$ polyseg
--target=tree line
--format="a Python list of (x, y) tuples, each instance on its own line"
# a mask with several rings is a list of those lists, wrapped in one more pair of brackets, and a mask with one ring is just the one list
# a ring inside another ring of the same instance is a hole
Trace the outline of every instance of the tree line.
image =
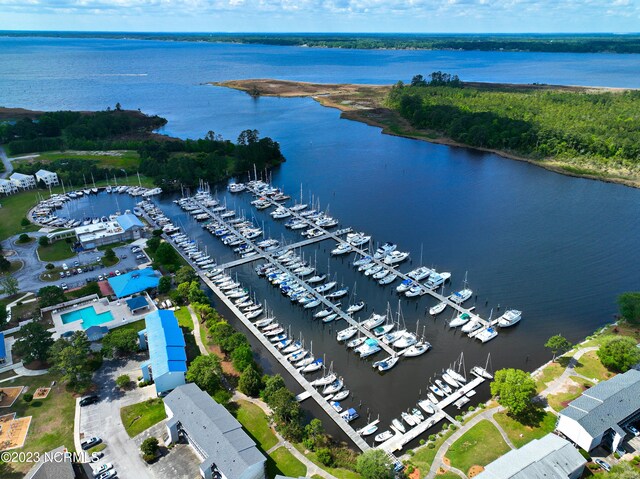
[(430, 76), (430, 82), (417, 75), (409, 86), (399, 82), (391, 89), (386, 101), (388, 106), (395, 110), (415, 128), (430, 130), (465, 145), (500, 150), (535, 159), (554, 158), (596, 165), (635, 168), (640, 162), (640, 91), (610, 92), (569, 92), (549, 89), (535, 90), (501, 87), (471, 87), (459, 81), (457, 77), (437, 72)]

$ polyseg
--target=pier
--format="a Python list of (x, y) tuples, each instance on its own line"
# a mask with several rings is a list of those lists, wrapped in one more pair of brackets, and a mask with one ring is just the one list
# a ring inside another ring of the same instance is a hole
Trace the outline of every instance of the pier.
[(416, 426), (409, 429), (404, 433), (391, 426), (391, 429), (395, 432), (394, 436), (379, 446), (378, 447), (390, 453), (400, 450), (408, 443), (421, 435), (441, 421), (446, 419), (453, 423), (458, 422), (445, 412), (444, 409), (471, 392), (479, 385), (486, 379), (477, 375), (475, 378), (450, 394), (434, 405), (435, 413)]

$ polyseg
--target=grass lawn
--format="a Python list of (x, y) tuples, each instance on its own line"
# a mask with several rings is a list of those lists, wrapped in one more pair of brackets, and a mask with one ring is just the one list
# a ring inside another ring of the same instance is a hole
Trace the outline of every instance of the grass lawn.
[[(43, 195), (46, 199), (49, 195), (49, 190), (39, 189), (35, 189), (22, 192), (2, 198), (0, 212), (0, 240), (3, 240), (13, 235), (37, 231), (40, 227), (36, 225), (30, 224), (24, 227), (21, 224), (22, 219), (26, 217), (28, 211), (38, 203), (38, 195)], [(120, 178), (118, 180), (118, 185), (138, 185), (138, 180), (137, 176), (131, 176), (127, 180)], [(150, 187), (154, 187), (152, 179), (142, 176), (140, 178), (143, 186)], [(52, 188), (52, 193), (62, 193), (62, 186)], [(96, 187), (106, 186), (106, 181), (96, 181)]]
[(97, 249), (100, 251), (104, 251), (108, 249), (113, 249), (131, 244), (131, 243), (136, 240), (126, 240), (128, 241), (117, 242), (109, 244), (103, 245), (98, 246)]
[(267, 466), (267, 476), (272, 478), (279, 474), (292, 477), (301, 477), (306, 475), (306, 466), (299, 461), (295, 456), (283, 446), (278, 448), (270, 454), (270, 456), (274, 462), (268, 461)]
[(548, 383), (549, 383), (561, 375), (567, 366), (563, 366), (557, 362), (553, 362), (548, 364), (535, 379), (537, 392), (540, 392), (545, 389)]
[(181, 309), (177, 309), (173, 312), (178, 320), (179, 326), (186, 328), (190, 331), (193, 331), (194, 325), (189, 310), (185, 305), (179, 308)]
[(64, 260), (76, 256), (76, 252), (71, 249), (71, 245), (62, 239), (46, 246), (38, 246), (38, 255), (41, 261), (46, 262), (50, 262)]
[(607, 325), (602, 331), (597, 334), (593, 335), (591, 339), (579, 347), (597, 346), (601, 345), (612, 336), (628, 336), (634, 338), (636, 341), (640, 341), (640, 326), (630, 324), (625, 321), (621, 321), (618, 325)]
[(496, 427), (490, 422), (486, 420), (482, 420), (459, 438), (456, 442), (454, 442), (447, 452), (446, 457), (450, 459), (451, 465), (461, 470), (466, 473), (473, 465), (479, 465), (484, 466), (506, 453), (510, 450), (509, 446), (505, 443)]
[(325, 466), (318, 460), (315, 452), (310, 451), (306, 453), (306, 449), (303, 444), (295, 444), (296, 449), (302, 453), (306, 457), (315, 464), (332, 475), (339, 479), (359, 479), (362, 477), (357, 473), (347, 469), (341, 468), (337, 468), (329, 467)]
[(437, 451), (450, 435), (453, 434), (453, 431), (448, 431), (442, 436), (438, 437), (434, 443), (434, 448), (430, 448), (425, 445), (419, 447), (418, 449), (414, 450), (414, 454), (410, 459), (410, 463), (420, 470), (420, 476), (425, 477), (428, 472), (435, 457)]
[(265, 452), (277, 444), (278, 440), (269, 426), (267, 417), (259, 407), (247, 401), (241, 400), (237, 402), (239, 406), (236, 413), (236, 418), (250, 434), (259, 444)]
[(606, 369), (601, 363), (595, 351), (589, 351), (581, 356), (579, 360), (579, 364), (575, 369), (576, 373), (580, 374), (588, 378), (592, 378), (600, 380), (605, 380), (611, 378), (614, 374)]
[(23, 262), (20, 260), (13, 260), (15, 261), (10, 261), (10, 267), (8, 271), (6, 271), (0, 272), (0, 276), (5, 276), (5, 275), (14, 273), (23, 267)]
[[(1, 383), (2, 386), (28, 386), (30, 394), (40, 387), (51, 387), (52, 381), (57, 381), (55, 386), (53, 386), (47, 398), (26, 403), (20, 395), (11, 408), (2, 408), (1, 413), (5, 414), (16, 412), (18, 417), (32, 416), (31, 422), (27, 437), (23, 448), (13, 450), (17, 452), (38, 452), (43, 453), (63, 445), (74, 451), (73, 428), (75, 409), (75, 399), (72, 393), (67, 391), (64, 384), (60, 383), (59, 378), (51, 374), (34, 377), (22, 377)], [(22, 478), (32, 464), (24, 463), (13, 463), (9, 473), (2, 473), (3, 479)]]
[(12, 323), (25, 320), (34, 318), (34, 316), (38, 315), (39, 307), (39, 301), (31, 301), (25, 303), (19, 304), (11, 308), (12, 316)]
[(107, 447), (106, 443), (103, 442), (91, 448), (87, 451), (89, 455), (102, 451)]
[(118, 330), (123, 330), (121, 329), (130, 330), (128, 329), (138, 332), (144, 329), (145, 329), (145, 323), (144, 319), (140, 319), (142, 320), (137, 321), (121, 326), (118, 327)]
[(571, 386), (567, 391), (553, 395), (547, 397), (548, 404), (556, 411), (558, 412), (566, 407), (568, 403), (580, 396), (584, 391), (594, 384), (580, 377), (575, 376), (571, 376), (571, 379), (579, 384), (577, 385)]
[(94, 160), (98, 162), (96, 166), (100, 167), (117, 169), (124, 168), (134, 168), (139, 165), (140, 159), (137, 151), (129, 150), (121, 150), (102, 152), (104, 154), (98, 154), (101, 152), (92, 152), (70, 150), (63, 152), (42, 152), (32, 159), (17, 160), (12, 163), (17, 170), (22, 165), (37, 162), (47, 163), (55, 160), (64, 159), (79, 159)]
[(122, 422), (129, 436), (133, 437), (166, 418), (166, 414), (163, 401), (159, 398), (154, 398), (146, 401), (121, 408), (120, 413)]
[(101, 260), (102, 265), (106, 267), (111, 267), (119, 263), (120, 259), (117, 256), (111, 259), (107, 258), (103, 256)]
[(546, 411), (540, 423), (535, 427), (523, 425), (510, 417), (505, 413), (496, 413), (493, 418), (498, 422), (514, 445), (519, 448), (526, 444), (534, 439), (538, 439), (550, 432), (555, 428), (556, 420), (556, 416)]

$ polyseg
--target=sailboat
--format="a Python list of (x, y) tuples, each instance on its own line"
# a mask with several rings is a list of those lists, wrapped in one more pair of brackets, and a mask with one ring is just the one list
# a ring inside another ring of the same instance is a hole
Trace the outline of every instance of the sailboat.
[(373, 363), (373, 367), (377, 369), (381, 372), (387, 371), (394, 367), (398, 361), (399, 356), (395, 354), (382, 360)]
[(473, 294), (472, 290), (468, 288), (467, 277), (467, 273), (465, 273), (464, 286), (462, 290), (455, 292), (449, 296), (449, 300), (457, 304), (461, 304), (470, 299)]

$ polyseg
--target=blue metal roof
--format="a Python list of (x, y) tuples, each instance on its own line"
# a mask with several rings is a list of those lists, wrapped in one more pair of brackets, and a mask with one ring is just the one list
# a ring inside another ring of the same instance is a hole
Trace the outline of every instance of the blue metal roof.
[(4, 359), (6, 356), (6, 352), (4, 340), (4, 333), (0, 332), (0, 359)]
[(147, 340), (153, 376), (158, 377), (169, 372), (187, 372), (186, 361), (185, 342), (183, 334), (178, 324), (177, 319), (172, 311), (168, 310), (158, 310), (145, 317), (145, 321), (147, 333)]
[(135, 226), (144, 227), (143, 223), (133, 214), (128, 213), (119, 216), (115, 219), (125, 231)]
[(141, 270), (136, 270), (119, 276), (115, 276), (108, 279), (109, 284), (117, 297), (120, 298), (132, 295), (158, 286), (160, 275), (151, 268), (145, 268)]
[(137, 309), (143, 308), (148, 306), (148, 302), (144, 296), (138, 296), (126, 300), (126, 303), (128, 307), (131, 311), (133, 311)]

